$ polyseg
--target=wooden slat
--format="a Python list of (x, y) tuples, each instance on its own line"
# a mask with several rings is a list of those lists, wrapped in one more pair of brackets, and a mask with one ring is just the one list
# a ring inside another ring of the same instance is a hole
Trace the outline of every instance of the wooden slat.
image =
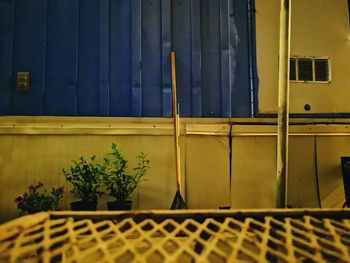
[(350, 228), (350, 210), (234, 210), (225, 211), (213, 210), (192, 210), (170, 211), (163, 211), (115, 212), (60, 212), (35, 214), (0, 226), (0, 238), (11, 232), (13, 233), (1, 239), (0, 260), (16, 262), (28, 260), (35, 262), (65, 261), (74, 262), (108, 262), (112, 261), (133, 262), (184, 262), (188, 261), (211, 262), (297, 262), (301, 261), (316, 262), (350, 262), (350, 246), (348, 235)]

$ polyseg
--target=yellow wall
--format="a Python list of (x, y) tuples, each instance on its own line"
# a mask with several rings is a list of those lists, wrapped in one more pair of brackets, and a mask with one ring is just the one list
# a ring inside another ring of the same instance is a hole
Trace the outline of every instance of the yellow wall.
[[(302, 56), (322, 56), (330, 57), (331, 65), (332, 80), (330, 84), (320, 84), (290, 83), (290, 113), (305, 113), (304, 104), (310, 104), (312, 109), (306, 113), (339, 113), (350, 112), (349, 98), (350, 94), (350, 68), (349, 64), (350, 58), (350, 30), (349, 26), (347, 0), (292, 0), (292, 8), (291, 55)], [(259, 82), (259, 113), (275, 113), (277, 109), (278, 73), (279, 17), (280, 0), (256, 0), (257, 57)]]
[[(71, 160), (76, 159), (82, 156), (88, 157), (94, 155), (101, 156), (109, 151), (112, 142), (116, 142), (121, 145), (123, 151), (130, 163), (131, 168), (136, 161), (136, 156), (142, 151), (148, 154), (151, 164), (151, 170), (133, 196), (134, 209), (169, 209), (175, 195), (176, 189), (174, 150), (171, 119), (89, 118), (20, 117), (1, 117), (0, 122), (0, 183), (1, 187), (0, 196), (0, 221), (12, 218), (17, 215), (14, 198), (26, 190), (27, 185), (40, 181), (47, 187), (64, 185), (67, 190), (63, 202), (63, 209), (69, 209), (69, 204), (74, 198), (70, 192), (71, 186), (65, 180), (61, 172), (62, 167), (68, 168), (71, 164)], [(228, 129), (223, 133), (207, 137), (196, 133), (195, 125), (191, 130), (191, 120), (187, 120), (186, 124), (182, 123), (180, 140), (183, 181), (183, 195), (186, 199), (188, 206), (194, 208), (216, 208), (229, 205), (229, 170)], [(98, 209), (106, 209), (106, 201), (111, 200), (108, 196), (99, 201)], [(185, 137), (187, 125), (189, 134)], [(220, 123), (226, 120), (216, 120)]]
[[(135, 209), (169, 209), (175, 193), (174, 151), (171, 119), (83, 118), (30, 117), (0, 117), (0, 126), (0, 222), (17, 216), (14, 198), (25, 190), (27, 185), (41, 180), (46, 186), (55, 186), (64, 185), (68, 191), (72, 187), (67, 183), (61, 173), (61, 167), (69, 167), (72, 159), (76, 159), (82, 155), (87, 157), (95, 154), (100, 156), (107, 152), (112, 142), (119, 142), (132, 167), (135, 162), (135, 156), (141, 151), (148, 153), (151, 163), (151, 170), (147, 176), (147, 181), (143, 182), (133, 196)], [(275, 119), (183, 119), (181, 123), (181, 156), (183, 180), (183, 194), (189, 208), (218, 208), (224, 206), (235, 208), (274, 208), (276, 195), (276, 132)], [(294, 207), (318, 207), (321, 201), (322, 207), (340, 207), (344, 199), (340, 162), (340, 156), (350, 155), (350, 134), (348, 125), (326, 125), (314, 124), (304, 125), (305, 119), (292, 120), (290, 143), (290, 158), (288, 203)], [(230, 123), (232, 123), (232, 168), (230, 177), (229, 146)], [(74, 198), (67, 190), (63, 202), (63, 209), (69, 209), (69, 204)], [(99, 202), (99, 209), (106, 210), (106, 201), (112, 199), (104, 196)], [(320, 187), (320, 200), (317, 191), (317, 174)], [(238, 120), (241, 124), (233, 124)]]

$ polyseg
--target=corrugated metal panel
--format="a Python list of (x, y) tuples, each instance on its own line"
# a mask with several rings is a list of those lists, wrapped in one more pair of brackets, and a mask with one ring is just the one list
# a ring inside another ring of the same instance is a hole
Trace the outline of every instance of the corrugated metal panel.
[[(99, 73), (99, 65), (103, 66), (103, 62), (99, 60), (99, 57), (104, 58), (103, 53), (101, 53), (99, 43), (103, 44), (102, 36), (100, 36), (99, 20), (102, 15), (108, 17), (108, 14), (102, 14), (98, 12), (100, 5), (98, 1), (92, 0), (85, 0), (79, 2), (79, 13), (78, 26), (79, 30), (78, 43), (78, 88), (77, 93), (78, 99), (77, 104), (77, 108), (79, 115), (99, 115), (100, 113), (99, 107), (100, 89), (103, 82), (100, 78), (102, 77)], [(103, 21), (101, 18), (101, 24)]]
[[(134, 84), (130, 84), (133, 82), (132, 73), (133, 67), (131, 67), (132, 60), (137, 52), (131, 53), (131, 50), (135, 43), (134, 32), (134, 25), (139, 18), (134, 7), (137, 1), (135, 0), (131, 1), (125, 0), (123, 1), (114, 1), (110, 2), (110, 77), (110, 114), (112, 115), (131, 116), (131, 96), (130, 87), (133, 92)], [(132, 11), (135, 16), (135, 20), (130, 24)]]
[[(250, 62), (255, 46), (251, 44), (250, 35), (253, 31), (251, 21), (254, 17), (248, 15), (251, 0), (131, 0), (84, 0), (21, 0), (0, 0), (0, 41), (0, 60), (2, 66), (0, 72), (0, 115), (68, 115), (91, 116), (171, 116), (171, 94), (169, 57), (171, 46), (175, 49), (177, 56), (178, 98), (180, 105), (180, 115), (188, 117), (249, 117), (251, 113), (251, 92), (252, 84), (249, 79), (252, 66)], [(29, 92), (16, 91), (13, 79), (17, 71), (27, 71), (31, 73), (32, 86)]]
[[(84, 12), (79, 12), (79, 0), (51, 0), (47, 2), (47, 21), (46, 44), (46, 63), (45, 86), (45, 99), (44, 114), (51, 115), (77, 115), (78, 94), (78, 71), (77, 69), (78, 63), (78, 58), (85, 58), (85, 56), (79, 56), (78, 49), (80, 40), (79, 36), (84, 34), (83, 28), (79, 27), (79, 14)], [(93, 53), (93, 43), (91, 43), (91, 53)], [(88, 88), (83, 93), (88, 93)], [(88, 100), (83, 103), (89, 104)], [(80, 83), (82, 86), (85, 82)], [(85, 68), (79, 67), (83, 70)]]
[(0, 64), (0, 90), (1, 94), (0, 99), (0, 114), (10, 114), (11, 102), (11, 89), (12, 67), (13, 41), (14, 23), (13, 19), (14, 15), (14, 2), (0, 1)]
[[(15, 85), (11, 86), (12, 96), (10, 113), (17, 115), (40, 115), (44, 113), (44, 101), (46, 90), (49, 90), (49, 86), (44, 90), (45, 76), (49, 77), (45, 72), (45, 63), (49, 64), (50, 61), (45, 59), (46, 51), (45, 53), (47, 14), (48, 9), (46, 0), (24, 0), (22, 1), (14, 1), (15, 12), (14, 23), (14, 40), (12, 77), (14, 77), (17, 71), (27, 71), (31, 73), (31, 88), (30, 92), (23, 92), (15, 91)], [(54, 83), (50, 83), (50, 87), (55, 84)]]

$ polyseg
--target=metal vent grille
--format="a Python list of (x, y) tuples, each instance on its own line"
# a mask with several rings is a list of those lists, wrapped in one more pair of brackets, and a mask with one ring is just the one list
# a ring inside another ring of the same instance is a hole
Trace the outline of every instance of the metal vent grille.
[(299, 58), (298, 61), (298, 80), (303, 81), (312, 81), (313, 79), (313, 72), (312, 59), (304, 58)]
[(296, 58), (290, 58), (290, 80), (294, 80), (298, 79), (296, 77)]
[(223, 213), (210, 211), (193, 211), (189, 210), (185, 212), (166, 212), (110, 213), (103, 212), (89, 213), (41, 213), (36, 215), (25, 217), (17, 221), (10, 222), (0, 227), (0, 262), (146, 262), (350, 262), (350, 212), (346, 210), (329, 212), (318, 210), (313, 212), (292, 210), (243, 212), (239, 211), (228, 211)]
[(300, 82), (312, 82), (325, 83), (329, 83), (331, 78), (330, 70), (330, 63), (328, 58), (301, 57), (290, 57), (290, 80)]
[(329, 81), (329, 64), (328, 59), (315, 59), (315, 81)]

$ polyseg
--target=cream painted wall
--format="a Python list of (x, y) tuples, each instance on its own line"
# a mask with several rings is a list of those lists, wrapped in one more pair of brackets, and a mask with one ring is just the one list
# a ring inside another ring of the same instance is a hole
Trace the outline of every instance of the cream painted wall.
[[(151, 168), (146, 181), (142, 183), (133, 196), (134, 209), (169, 209), (175, 194), (174, 150), (171, 119), (79, 118), (35, 117), (0, 117), (0, 222), (17, 216), (16, 206), (13, 200), (19, 194), (26, 190), (26, 186), (37, 181), (42, 181), (47, 187), (64, 185), (67, 190), (63, 202), (63, 209), (69, 209), (69, 204), (74, 198), (69, 191), (71, 187), (65, 180), (61, 173), (61, 167), (69, 167), (71, 160), (84, 156), (88, 157), (94, 154), (101, 156), (108, 151), (112, 142), (119, 142), (132, 167), (135, 163), (137, 154), (141, 151), (148, 153), (151, 163)], [(230, 206), (234, 208), (274, 208), (276, 195), (276, 128), (274, 119), (185, 119), (181, 121), (181, 161), (183, 185), (183, 194), (189, 208), (197, 208), (216, 209), (223, 206)], [(341, 176), (340, 156), (349, 155), (350, 131), (349, 125), (324, 125), (314, 124), (304, 125), (305, 121), (312, 122), (312, 120), (297, 119), (292, 120), (289, 157), (288, 203), (294, 207), (318, 207), (320, 202), (324, 208), (340, 207), (344, 200), (344, 194)], [(229, 146), (230, 123), (241, 122), (232, 126), (232, 164), (230, 177)], [(106, 201), (112, 198), (104, 197), (99, 202), (98, 210), (106, 210)], [(317, 188), (317, 174), (319, 181), (321, 201), (319, 199)]]
[[(332, 80), (330, 84), (290, 83), (290, 113), (350, 113), (350, 107), (349, 99), (350, 93), (350, 32), (348, 14), (347, 0), (292, 0), (292, 8), (291, 55), (302, 56), (323, 56), (330, 57), (331, 65)], [(279, 16), (280, 0), (256, 0), (257, 58), (259, 82), (259, 113), (276, 113), (277, 109), (278, 73)], [(311, 104), (311, 110), (307, 112), (303, 109), (305, 104)]]
[(233, 147), (232, 156), (232, 180), (231, 187), (232, 191), (231, 196), (231, 203), (233, 208), (274, 208), (276, 204), (276, 161), (276, 138), (273, 136), (234, 136), (232, 143)]
[[(276, 145), (275, 127), (266, 127), (271, 133), (252, 134), (249, 136), (242, 135), (233, 137), (232, 173), (231, 196), (231, 204), (233, 208), (274, 208), (276, 204)], [(288, 204), (294, 208), (309, 207), (319, 207), (320, 202), (318, 197), (317, 188), (315, 153), (315, 137), (310, 134), (310, 136), (290, 136), (289, 158), (288, 191)], [(339, 167), (339, 160), (333, 157), (332, 164)], [(338, 180), (331, 189), (336, 189), (342, 182)], [(322, 181), (321, 188), (327, 188), (328, 181)], [(344, 196), (339, 195), (334, 199), (343, 201)], [(328, 206), (326, 203), (324, 207), (337, 207), (335, 206)], [(259, 125), (254, 128), (259, 130)]]
[(186, 193), (188, 206), (192, 208), (204, 209), (209, 207), (214, 208), (225, 207), (230, 206), (229, 171), (229, 141), (228, 136), (198, 136), (188, 135), (186, 139)]
[[(142, 183), (133, 197), (135, 209), (142, 209), (169, 208), (176, 190), (173, 177), (174, 161), (172, 153), (173, 145), (172, 137), (166, 136), (120, 136), (80, 135), (5, 135), (0, 137), (0, 184), (3, 188), (0, 192), (0, 221), (16, 215), (16, 207), (13, 199), (19, 194), (26, 190), (27, 185), (40, 181), (46, 186), (64, 186), (66, 190), (63, 202), (63, 210), (69, 209), (69, 203), (74, 199), (70, 191), (72, 186), (67, 183), (61, 172), (62, 167), (68, 168), (71, 164), (71, 160), (76, 160), (81, 156), (89, 157), (93, 155), (102, 156), (108, 151), (112, 142), (118, 142), (121, 146), (125, 155), (130, 162), (130, 167), (135, 166), (136, 157), (141, 150), (147, 153), (151, 162), (151, 170), (146, 178), (148, 180)], [(106, 210), (105, 202), (112, 198), (104, 197), (99, 203), (99, 209)]]
[[(122, 148), (124, 154), (130, 162), (130, 168), (135, 164), (137, 155), (142, 151), (148, 154), (151, 164), (151, 169), (142, 183), (132, 197), (134, 202), (133, 209), (169, 209), (174, 198), (176, 190), (174, 148), (171, 119), (73, 118), (38, 117), (1, 117), (0, 122), (0, 222), (17, 216), (16, 206), (14, 199), (17, 195), (23, 193), (28, 185), (40, 181), (47, 187), (58, 186), (64, 186), (66, 190), (62, 206), (63, 210), (70, 209), (70, 202), (76, 199), (70, 194), (71, 186), (65, 179), (61, 172), (62, 167), (68, 168), (71, 164), (71, 160), (75, 160), (82, 156), (88, 157), (95, 155), (102, 157), (110, 148), (111, 142), (117, 142)], [(181, 136), (180, 140), (183, 195), (189, 208), (210, 208), (217, 209), (222, 206), (229, 206), (229, 167), (228, 128), (225, 132), (212, 136), (194, 135), (186, 134), (185, 127), (193, 122), (189, 118), (186, 123), (181, 123)], [(106, 202), (113, 199), (105, 196), (98, 203), (98, 210), (106, 210)], [(209, 121), (221, 123), (226, 120)], [(218, 124), (213, 126), (221, 128), (223, 124)]]

